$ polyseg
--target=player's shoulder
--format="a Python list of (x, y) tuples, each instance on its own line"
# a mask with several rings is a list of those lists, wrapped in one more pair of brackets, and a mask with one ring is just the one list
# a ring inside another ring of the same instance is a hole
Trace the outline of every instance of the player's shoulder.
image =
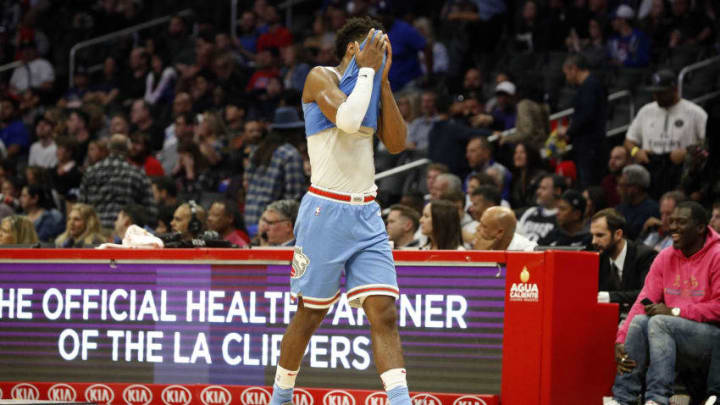
[(305, 103), (314, 101), (315, 97), (319, 91), (326, 89), (330, 86), (338, 86), (339, 79), (332, 69), (332, 67), (320, 66), (316, 66), (310, 70), (306, 78), (302, 98)]

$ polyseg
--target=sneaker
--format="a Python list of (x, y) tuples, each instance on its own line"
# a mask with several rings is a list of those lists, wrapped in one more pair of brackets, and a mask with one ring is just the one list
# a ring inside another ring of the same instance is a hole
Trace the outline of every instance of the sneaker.
[(704, 405), (714, 405), (718, 403), (717, 400), (717, 396), (715, 395), (711, 395), (704, 403)]

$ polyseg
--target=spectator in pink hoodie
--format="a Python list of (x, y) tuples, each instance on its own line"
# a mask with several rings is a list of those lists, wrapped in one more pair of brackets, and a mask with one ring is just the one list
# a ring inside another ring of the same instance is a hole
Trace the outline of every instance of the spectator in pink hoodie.
[(713, 341), (720, 338), (720, 329), (716, 326), (720, 321), (720, 236), (708, 226), (707, 212), (698, 203), (690, 201), (678, 204), (670, 218), (669, 229), (674, 245), (661, 251), (653, 262), (643, 287), (626, 320), (617, 333), (615, 352), (618, 372), (613, 388), (614, 399), (610, 404), (635, 404), (642, 393), (643, 377), (646, 386), (645, 405), (667, 405), (673, 393), (671, 387), (675, 378), (676, 368), (685, 379), (690, 378), (685, 384), (690, 388), (702, 386), (709, 366), (709, 360)]

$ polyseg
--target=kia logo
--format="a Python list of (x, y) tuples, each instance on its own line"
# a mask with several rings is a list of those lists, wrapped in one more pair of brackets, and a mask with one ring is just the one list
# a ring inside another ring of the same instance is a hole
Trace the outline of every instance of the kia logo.
[(75, 389), (67, 384), (60, 383), (52, 386), (48, 389), (48, 400), (55, 401), (73, 402), (77, 399), (77, 394)]
[(476, 396), (472, 395), (466, 395), (456, 399), (453, 403), (453, 405), (487, 405), (487, 403), (482, 399)]
[(301, 388), (295, 388), (293, 394), (293, 405), (313, 405), (314, 399), (312, 395), (307, 391)]
[(389, 404), (387, 396), (388, 395), (384, 392), (375, 392), (371, 394), (365, 399), (365, 405), (387, 405)]
[(232, 399), (230, 392), (224, 387), (215, 385), (211, 385), (203, 389), (200, 396), (201, 402), (205, 405), (229, 405)]
[(323, 401), (323, 405), (355, 405), (355, 398), (347, 392), (342, 390), (332, 390), (325, 394)]
[(244, 390), (241, 394), (240, 398), (243, 405), (267, 405), (270, 401), (271, 394), (265, 389), (258, 387), (251, 387)]
[(27, 383), (21, 383), (14, 386), (11, 391), (11, 399), (34, 400), (39, 400), (39, 392), (38, 388), (31, 384)]
[(420, 393), (411, 398), (412, 404), (415, 405), (442, 405), (441, 401), (436, 397), (430, 394), (424, 393)]
[(151, 403), (153, 398), (153, 395), (150, 389), (146, 386), (138, 384), (134, 384), (125, 388), (123, 392), (123, 398), (127, 405), (147, 405)]
[(101, 404), (110, 404), (114, 399), (114, 391), (104, 384), (94, 384), (86, 388), (84, 392), (85, 400), (91, 402)]
[(189, 389), (183, 386), (179, 385), (171, 385), (163, 389), (161, 396), (164, 404), (167, 405), (189, 405), (192, 399), (192, 395)]

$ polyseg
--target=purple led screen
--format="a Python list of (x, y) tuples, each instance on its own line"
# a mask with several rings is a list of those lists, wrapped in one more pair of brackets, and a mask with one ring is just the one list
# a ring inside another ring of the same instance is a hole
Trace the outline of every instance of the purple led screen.
[[(272, 385), (282, 335), (296, 308), (289, 295), (289, 265), (270, 265), (154, 263), (139, 264), (59, 263), (0, 263), (0, 380), (91, 382), (199, 383), (254, 385)], [(402, 296), (396, 303), (410, 389), (437, 392), (499, 393), (500, 385), (505, 278), (496, 267), (398, 266), (398, 281)], [(379, 389), (381, 385), (374, 366), (367, 320), (360, 311), (350, 308), (344, 296), (331, 309), (307, 348), (298, 382), (298, 386)]]

